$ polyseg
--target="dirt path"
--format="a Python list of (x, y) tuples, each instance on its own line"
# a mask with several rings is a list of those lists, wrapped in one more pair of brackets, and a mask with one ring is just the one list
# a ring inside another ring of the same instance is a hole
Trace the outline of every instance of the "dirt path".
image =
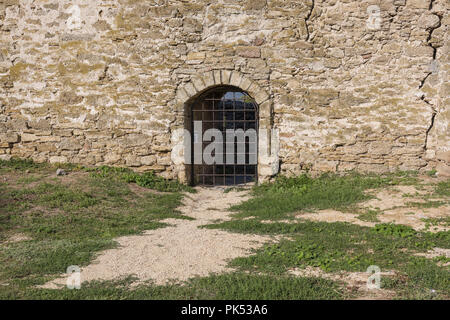
[[(121, 237), (115, 240), (120, 244), (118, 248), (103, 251), (92, 264), (81, 269), (81, 281), (104, 280), (111, 280), (133, 275), (137, 276), (141, 281), (152, 280), (157, 284), (165, 284), (171, 280), (178, 281), (186, 280), (195, 276), (207, 276), (211, 273), (219, 273), (230, 271), (226, 266), (228, 261), (234, 258), (250, 255), (251, 249), (260, 247), (264, 243), (270, 241), (271, 237), (231, 233), (219, 230), (212, 230), (199, 228), (203, 225), (214, 223), (220, 220), (224, 221), (229, 220), (230, 212), (226, 210), (231, 206), (248, 199), (247, 191), (240, 192), (232, 191), (227, 193), (221, 188), (198, 188), (196, 194), (190, 194), (184, 198), (184, 205), (178, 209), (186, 215), (196, 220), (169, 219), (164, 221), (172, 226), (149, 231), (141, 235)], [(44, 285), (43, 288), (58, 288), (66, 285), (66, 278), (60, 278)]]

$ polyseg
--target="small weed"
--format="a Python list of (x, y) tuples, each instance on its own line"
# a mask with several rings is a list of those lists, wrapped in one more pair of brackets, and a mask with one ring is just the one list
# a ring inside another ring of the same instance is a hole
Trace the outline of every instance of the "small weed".
[(425, 222), (425, 230), (427, 231), (431, 229), (429, 228), (441, 226), (444, 227), (450, 227), (450, 217), (445, 217), (441, 218), (428, 218), (420, 219)]
[(228, 193), (233, 191), (238, 192), (245, 191), (246, 189), (247, 188), (239, 187), (228, 187), (230, 188), (226, 188), (224, 191), (224, 193)]
[(17, 182), (18, 183), (23, 185), (27, 185), (42, 180), (43, 176), (41, 175), (32, 175), (24, 177), (18, 179)]
[(434, 194), (437, 196), (439, 196), (450, 197), (450, 179), (446, 180), (448, 181), (444, 181), (437, 184)]
[(429, 201), (431, 200), (424, 202), (410, 202), (406, 203), (407, 206), (419, 208), (435, 208), (443, 206), (447, 204), (446, 202), (442, 201)]
[(439, 256), (432, 259), (435, 263), (442, 264), (446, 264), (450, 263), (450, 258), (442, 255), (443, 256)]
[(368, 209), (365, 213), (358, 215), (358, 219), (368, 222), (380, 222), (378, 218), (377, 217), (380, 213), (381, 215), (381, 211)]
[(431, 177), (436, 177), (436, 173), (437, 173), (436, 169), (432, 169), (432, 170), (426, 172), (427, 175)]
[(416, 235), (416, 231), (412, 228), (408, 226), (389, 223), (390, 224), (379, 224), (374, 227), (373, 230), (374, 233), (389, 235), (396, 236), (394, 237), (408, 238), (412, 237)]

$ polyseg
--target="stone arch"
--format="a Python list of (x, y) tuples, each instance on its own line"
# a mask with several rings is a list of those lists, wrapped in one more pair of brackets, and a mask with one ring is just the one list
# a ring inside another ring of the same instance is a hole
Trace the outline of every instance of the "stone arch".
[(182, 112), (185, 110), (186, 104), (193, 100), (207, 90), (216, 86), (229, 85), (239, 88), (248, 93), (256, 102), (259, 106), (260, 124), (271, 129), (272, 121), (272, 103), (269, 94), (254, 81), (249, 79), (239, 72), (238, 71), (222, 70), (214, 70), (192, 78), (189, 82), (183, 84), (178, 87), (176, 97), (176, 103), (177, 111)]
[[(259, 106), (259, 127), (258, 182), (264, 181), (278, 173), (279, 169), (278, 150), (278, 135), (273, 133), (272, 100), (269, 94), (254, 81), (248, 78), (238, 71), (222, 70), (214, 70), (195, 76), (189, 81), (180, 85), (177, 89), (175, 101), (175, 109), (178, 114), (183, 114), (184, 124), (184, 129), (190, 131), (190, 108), (193, 101), (203, 93), (212, 88), (220, 86), (233, 86), (242, 90), (249, 94)], [(174, 158), (174, 153), (176, 153), (175, 158), (179, 159), (183, 158), (184, 151), (179, 155), (180, 149), (174, 149), (178, 146), (183, 145), (182, 149), (189, 145), (179, 133), (172, 135), (172, 161)], [(179, 180), (183, 182), (189, 182), (189, 175), (186, 171), (188, 166), (182, 161), (174, 161), (175, 167)], [(276, 144), (275, 148), (272, 146)]]

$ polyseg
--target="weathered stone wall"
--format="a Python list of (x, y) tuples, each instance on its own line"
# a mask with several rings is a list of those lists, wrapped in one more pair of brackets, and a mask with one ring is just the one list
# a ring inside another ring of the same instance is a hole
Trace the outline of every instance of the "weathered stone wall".
[[(87, 165), (124, 165), (140, 170), (154, 170), (169, 178), (178, 177), (180, 169), (171, 159), (171, 132), (184, 126), (185, 106), (180, 100), (195, 77), (202, 76), (203, 88), (208, 71), (214, 84), (221, 83), (223, 74), (247, 79), (259, 88), (269, 106), (265, 110), (270, 113), (266, 121), (280, 132), (279, 158), (282, 173), (298, 173), (307, 168), (317, 171), (342, 171), (352, 169), (377, 172), (439, 168), (441, 172), (449, 172), (450, 143), (448, 124), (450, 119), (449, 102), (449, 0), (380, 0), (376, 1), (320, 0), (289, 1), (283, 0), (195, 0), (191, 1), (177, 0), (0, 0), (0, 158), (25, 157), (40, 161), (81, 163)], [(373, 4), (380, 8), (380, 29), (367, 26), (374, 14), (367, 10)], [(193, 82), (194, 91), (184, 97), (189, 100), (198, 90)], [(73, 3), (80, 7), (79, 18)]]

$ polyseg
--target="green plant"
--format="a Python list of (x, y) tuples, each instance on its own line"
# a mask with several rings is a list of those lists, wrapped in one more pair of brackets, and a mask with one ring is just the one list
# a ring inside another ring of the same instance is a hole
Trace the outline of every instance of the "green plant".
[(382, 212), (379, 210), (374, 210), (368, 209), (365, 213), (358, 215), (358, 219), (369, 222), (380, 222), (378, 218), (376, 217)]
[(378, 224), (372, 229), (374, 233), (389, 235), (396, 236), (394, 237), (408, 238), (412, 237), (416, 235), (416, 231), (412, 228), (408, 226), (389, 223), (388, 224), (384, 223), (386, 224)]
[(426, 172), (427, 175), (431, 177), (435, 177), (437, 172), (436, 169), (432, 169), (432, 170)]
[(446, 180), (448, 181), (445, 181), (438, 183), (435, 189), (435, 195), (438, 196), (442, 196), (449, 197), (450, 195), (450, 179)]

